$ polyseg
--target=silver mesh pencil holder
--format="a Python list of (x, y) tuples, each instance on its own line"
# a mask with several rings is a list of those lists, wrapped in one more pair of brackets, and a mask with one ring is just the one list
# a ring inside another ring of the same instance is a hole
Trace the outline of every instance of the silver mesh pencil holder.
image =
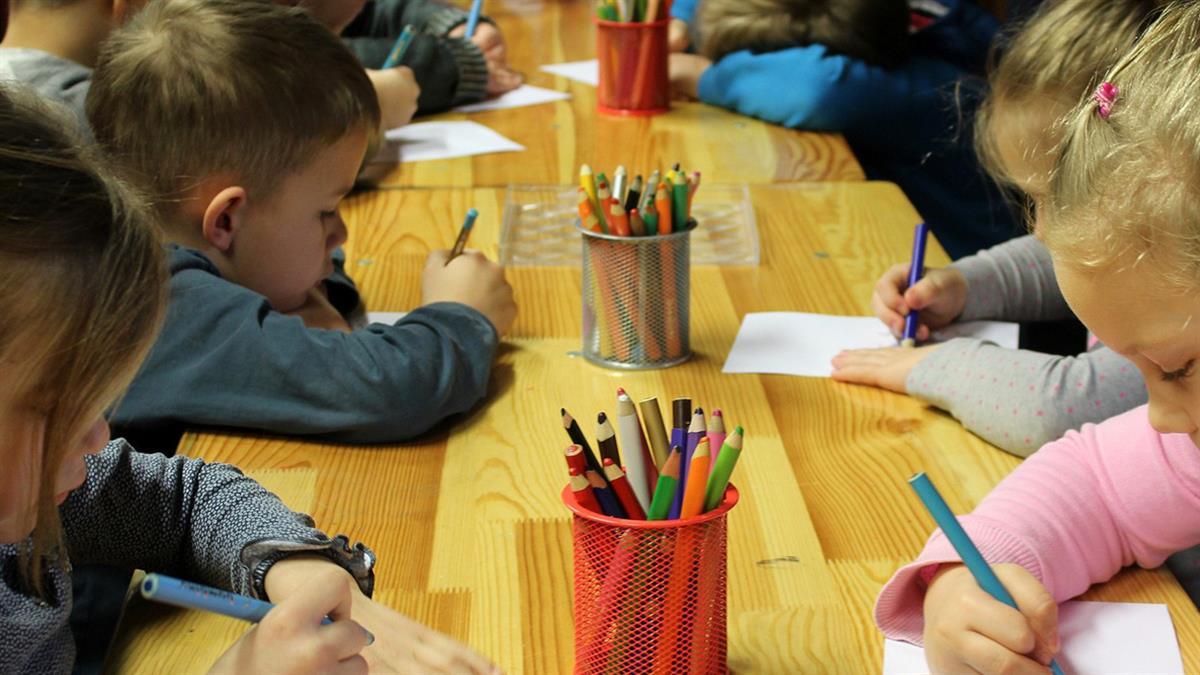
[(623, 369), (652, 369), (672, 366), (686, 361), (691, 355), (689, 339), (690, 234), (697, 224), (689, 221), (687, 230), (666, 235), (646, 236), (617, 236), (592, 232), (576, 225), (582, 235), (582, 297), (583, 319), (582, 353), (587, 360), (605, 367)]

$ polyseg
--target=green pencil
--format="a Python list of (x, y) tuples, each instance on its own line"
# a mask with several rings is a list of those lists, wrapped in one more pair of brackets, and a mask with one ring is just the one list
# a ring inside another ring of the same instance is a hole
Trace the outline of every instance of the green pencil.
[(685, 175), (680, 171), (676, 171), (672, 188), (672, 225), (674, 231), (682, 231), (687, 229), (688, 209), (688, 188)]
[(739, 425), (724, 443), (709, 476), (706, 488), (704, 507), (704, 513), (713, 510), (721, 503), (732, 472), (741, 453), (743, 442), (743, 428)]
[(677, 446), (673, 446), (667, 460), (661, 468), (649, 511), (647, 515), (647, 520), (666, 520), (678, 486), (680, 465), (682, 450)]

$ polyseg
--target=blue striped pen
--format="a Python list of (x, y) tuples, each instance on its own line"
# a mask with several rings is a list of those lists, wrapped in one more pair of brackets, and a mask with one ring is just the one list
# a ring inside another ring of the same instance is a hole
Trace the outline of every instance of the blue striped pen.
[(414, 33), (413, 25), (409, 24), (404, 27), (382, 67), (384, 69), (388, 69), (399, 65), (411, 43)]
[[(929, 226), (925, 223), (921, 223), (915, 226), (913, 248), (907, 288), (911, 288), (919, 282), (923, 274), (924, 262), (926, 247), (929, 231)], [(918, 323), (918, 310), (910, 310), (905, 320), (905, 326), (901, 345), (907, 347), (915, 346)]]
[[(192, 582), (154, 573), (147, 573), (139, 586), (141, 595), (147, 599), (188, 609), (202, 610), (254, 623), (260, 622), (275, 605), (269, 602)], [(326, 625), (333, 623), (328, 616), (321, 621)]]
[(468, 41), (473, 37), (480, 18), (482, 0), (473, 0), (471, 8), (468, 17), (465, 33), (465, 37)]
[[(921, 471), (908, 481), (956, 551), (981, 588), (997, 600), (1017, 609), (1017, 604), (978, 550), (942, 497), (925, 473)], [(1063, 671), (1054, 659), (1050, 664), (1051, 671), (1056, 675), (1063, 675)]]

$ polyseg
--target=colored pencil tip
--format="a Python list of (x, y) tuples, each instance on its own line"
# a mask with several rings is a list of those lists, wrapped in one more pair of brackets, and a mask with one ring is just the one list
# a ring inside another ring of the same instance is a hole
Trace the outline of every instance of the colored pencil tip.
[(744, 435), (743, 428), (743, 427), (739, 425), (739, 426), (735, 427), (734, 433), (738, 435)]
[(607, 420), (607, 416), (605, 412), (600, 412), (597, 417), (597, 422), (601, 424), (605, 422)]
[(626, 395), (626, 391), (622, 388), (618, 386), (617, 391), (618, 396), (622, 395)]
[(714, 409), (712, 413), (713, 416), (722, 417), (723, 413), (721, 409)]

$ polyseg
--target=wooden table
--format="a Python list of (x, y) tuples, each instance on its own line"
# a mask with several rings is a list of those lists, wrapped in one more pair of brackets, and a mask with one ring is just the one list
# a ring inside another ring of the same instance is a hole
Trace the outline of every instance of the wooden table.
[[(744, 313), (771, 309), (863, 315), (875, 275), (909, 252), (916, 214), (897, 188), (885, 183), (861, 183), (756, 186), (751, 190), (764, 245), (761, 267), (692, 269), (692, 361), (676, 368), (639, 374), (604, 371), (568, 354), (578, 348), (580, 322), (579, 271), (566, 269), (511, 269), (523, 312), (495, 367), (490, 401), (469, 417), (420, 442), (390, 447), (355, 448), (240, 435), (188, 435), (181, 452), (236, 463), (278, 490), (293, 508), (308, 510), (326, 530), (349, 533), (370, 543), (380, 555), (378, 586), (382, 600), (478, 647), (510, 673), (569, 673), (573, 654), (570, 519), (558, 496), (565, 481), (560, 405), (582, 418), (613, 407), (616, 386), (626, 387), (634, 397), (691, 395), (695, 401), (723, 407), (729, 420), (747, 427), (747, 448), (734, 476), (743, 496), (729, 520), (729, 663), (737, 673), (879, 672), (882, 638), (872, 623), (871, 607), (878, 590), (898, 565), (914, 558), (934, 525), (904, 483), (917, 470), (929, 471), (956, 512), (969, 511), (1018, 461), (967, 433), (954, 420), (907, 397), (820, 379), (719, 373)], [(449, 246), (468, 203), (481, 209), (472, 244), (495, 255), (502, 190), (382, 191), (353, 198), (345, 212), (352, 224), (348, 265), (375, 310), (404, 310), (418, 302), (417, 267), (429, 249)], [(201, 672), (245, 627), (237, 622), (133, 602), (113, 658), (117, 672)], [(1200, 617), (1168, 572), (1136, 570), (1092, 592), (1088, 598), (1168, 603), (1190, 672), (1200, 672)], [(928, 252), (931, 266), (947, 263), (936, 244)]]
[(467, 114), (445, 114), (417, 120), (474, 120), (527, 147), (525, 153), (503, 153), (456, 159), (374, 167), (372, 171), (381, 185), (444, 187), (503, 186), (510, 184), (575, 184), (581, 162), (609, 171), (620, 163), (631, 167), (666, 166), (677, 161), (690, 169), (701, 169), (706, 181), (723, 183), (844, 180), (863, 180), (864, 173), (841, 135), (797, 131), (771, 125), (699, 103), (675, 103), (671, 114), (639, 119), (598, 116), (596, 112), (596, 88), (537, 70), (542, 65), (595, 58), (594, 35), (589, 0), (521, 3), (488, 3), (487, 10), (506, 35), (510, 64), (525, 73), (529, 84), (570, 92), (570, 100), (511, 110)]

